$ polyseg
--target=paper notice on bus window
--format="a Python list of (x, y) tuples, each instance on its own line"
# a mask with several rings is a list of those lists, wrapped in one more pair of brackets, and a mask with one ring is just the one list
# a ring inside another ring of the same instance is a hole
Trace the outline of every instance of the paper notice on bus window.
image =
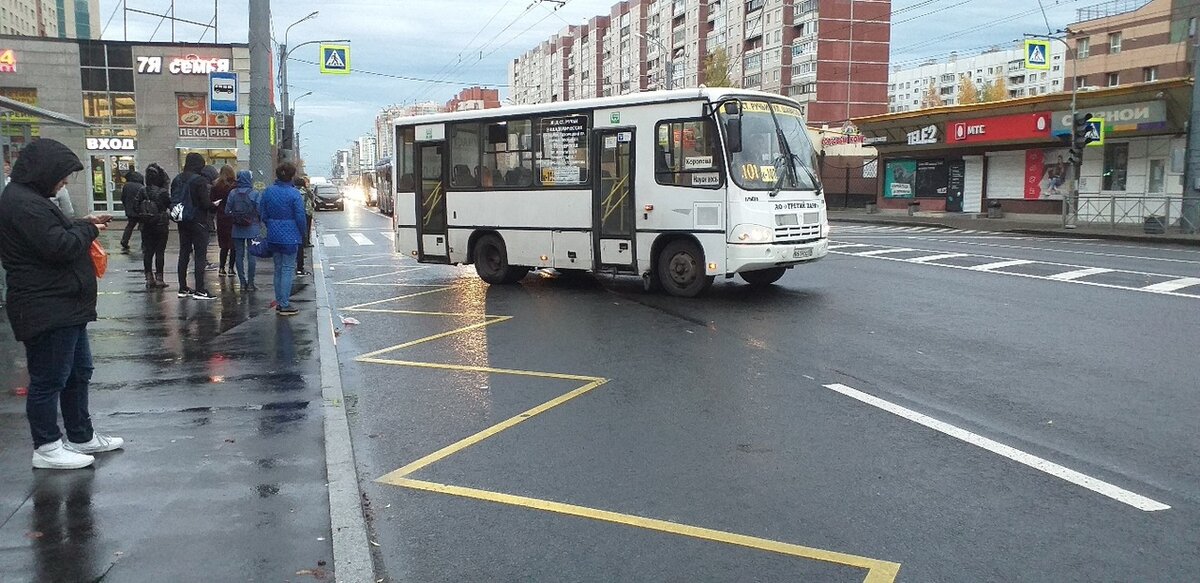
[(606, 136), (604, 141), (604, 145), (605, 149), (615, 149), (617, 146), (617, 136)]
[(619, 143), (627, 143), (631, 142), (632, 138), (632, 132), (621, 132), (617, 135)]
[(684, 169), (688, 170), (710, 168), (713, 166), (713, 156), (690, 156), (684, 158)]
[(552, 169), (554, 182), (558, 184), (576, 184), (580, 183), (581, 175), (580, 168), (576, 166), (557, 166)]
[(697, 173), (692, 175), (692, 180), (691, 182), (693, 186), (718, 186), (720, 183), (720, 177), (718, 173)]

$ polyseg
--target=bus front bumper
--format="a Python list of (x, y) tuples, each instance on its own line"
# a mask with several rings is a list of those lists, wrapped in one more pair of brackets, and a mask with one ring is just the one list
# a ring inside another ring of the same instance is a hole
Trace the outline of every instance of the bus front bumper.
[(815, 261), (825, 257), (828, 253), (828, 238), (797, 244), (728, 244), (727, 274), (795, 265)]

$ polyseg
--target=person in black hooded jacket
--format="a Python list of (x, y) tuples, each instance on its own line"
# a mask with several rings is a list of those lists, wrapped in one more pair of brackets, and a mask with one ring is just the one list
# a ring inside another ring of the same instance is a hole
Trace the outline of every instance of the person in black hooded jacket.
[(146, 167), (145, 182), (146, 190), (141, 199), (153, 202), (157, 212), (152, 216), (139, 216), (138, 220), (141, 230), (143, 253), (143, 265), (145, 273), (147, 289), (160, 289), (168, 287), (164, 280), (165, 252), (169, 237), (169, 209), (171, 205), (167, 173), (156, 163)]
[[(103, 215), (77, 220), (67, 219), (51, 199), (67, 183), (70, 175), (83, 169), (82, 163), (70, 149), (55, 140), (38, 139), (23, 149), (13, 167), (11, 181), (0, 197), (0, 255), (6, 267), (9, 287), (7, 314), (16, 339), (25, 344), (30, 385), (25, 406), (35, 449), (32, 460), (34, 468), (75, 469), (88, 466), (95, 460), (90, 454), (121, 448), (123, 440), (94, 432), (87, 404), (87, 394), (93, 367), (86, 325), (96, 320), (97, 280), (89, 248), (98, 235), (98, 225), (105, 225), (112, 217)], [(64, 444), (58, 424), (59, 403), (69, 443)]]
[[(183, 298), (190, 296), (194, 299), (208, 300), (215, 299), (204, 287), (204, 275), (207, 264), (207, 251), (210, 235), (208, 226), (210, 214), (217, 209), (210, 199), (210, 182), (201, 174), (206, 164), (201, 154), (192, 152), (186, 155), (183, 172), (175, 177), (171, 185), (172, 194), (185, 188), (193, 214), (191, 218), (178, 223), (181, 249), (177, 268), (179, 283), (178, 297)], [(195, 259), (193, 271), (195, 288), (187, 288), (187, 271), (193, 255)]]
[(121, 200), (127, 219), (126, 225), (120, 242), (122, 253), (130, 253), (129, 244), (131, 237), (139, 222), (134, 208), (135, 200), (145, 187), (145, 178), (134, 169), (130, 169), (125, 175), (126, 183), (122, 186)]

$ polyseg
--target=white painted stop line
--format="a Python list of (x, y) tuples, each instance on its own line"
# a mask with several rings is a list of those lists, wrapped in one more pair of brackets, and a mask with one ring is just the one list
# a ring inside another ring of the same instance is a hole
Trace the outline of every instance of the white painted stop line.
[(1194, 278), (1186, 277), (1147, 286), (1141, 289), (1149, 291), (1158, 291), (1171, 292), (1195, 285), (1200, 285), (1200, 278)]
[(842, 384), (828, 384), (824, 387), (893, 414), (1030, 467), (1144, 511), (1167, 510), (1170, 506), (1052, 462), (953, 425), (933, 418), (902, 406)]
[(372, 241), (365, 235), (361, 233), (351, 233), (349, 236), (357, 243), (360, 245), (373, 245), (376, 244)]
[(322, 237), (323, 244), (328, 247), (340, 247), (340, 242), (335, 234), (327, 234)]

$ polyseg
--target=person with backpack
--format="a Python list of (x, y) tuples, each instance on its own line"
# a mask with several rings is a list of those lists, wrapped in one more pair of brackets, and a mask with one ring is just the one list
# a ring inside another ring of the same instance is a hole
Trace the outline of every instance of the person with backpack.
[(120, 243), (123, 255), (131, 252), (129, 244), (133, 233), (138, 225), (138, 220), (134, 209), (135, 199), (145, 188), (143, 176), (134, 169), (130, 169), (124, 176), (126, 181), (122, 188), (121, 195), (121, 200), (127, 220)]
[(215, 214), (216, 229), (219, 248), (219, 277), (231, 277), (235, 275), (235, 270), (232, 252), (233, 247), (232, 236), (232, 221), (226, 212), (228, 195), (238, 185), (234, 169), (229, 165), (223, 165), (219, 172), (219, 177), (213, 185), (211, 190), (212, 200), (217, 207)]
[(226, 201), (224, 214), (232, 225), (231, 230), (233, 261), (242, 290), (254, 291), (258, 289), (255, 284), (256, 257), (249, 252), (251, 241), (259, 236), (262, 227), (258, 210), (260, 199), (259, 193), (253, 190), (253, 179), (251, 171), (242, 171), (237, 174), (237, 186), (231, 191)]
[(145, 179), (145, 187), (133, 201), (134, 214), (141, 229), (143, 260), (147, 289), (163, 289), (168, 287), (164, 280), (165, 252), (169, 238), (170, 226), (168, 211), (171, 205), (168, 175), (158, 164), (151, 164), (146, 168)]
[(276, 167), (276, 182), (265, 190), (259, 203), (259, 214), (267, 230), (267, 240), (274, 259), (274, 288), (277, 314), (283, 316), (297, 315), (298, 310), (290, 305), (290, 297), (296, 269), (296, 255), (304, 241), (303, 232), (306, 227), (305, 205), (301, 193), (295, 188), (293, 181), (297, 170), (294, 164), (285, 162)]
[[(216, 209), (210, 198), (210, 182), (202, 173), (206, 162), (201, 154), (193, 152), (186, 155), (183, 172), (171, 182), (171, 219), (176, 222), (180, 240), (180, 251), (177, 269), (179, 284), (178, 297), (205, 300), (216, 299), (204, 287), (204, 275), (207, 264), (207, 251), (210, 235), (208, 226), (210, 215)], [(187, 286), (187, 271), (194, 256), (194, 289)]]
[(302, 235), (303, 241), (298, 251), (296, 269), (296, 276), (300, 277), (312, 274), (304, 268), (305, 260), (305, 248), (312, 248), (311, 237), (312, 224), (316, 206), (315, 199), (315, 195), (311, 189), (306, 178), (297, 176), (293, 182), (295, 187), (300, 193), (303, 198), (306, 216), (306, 225)]

